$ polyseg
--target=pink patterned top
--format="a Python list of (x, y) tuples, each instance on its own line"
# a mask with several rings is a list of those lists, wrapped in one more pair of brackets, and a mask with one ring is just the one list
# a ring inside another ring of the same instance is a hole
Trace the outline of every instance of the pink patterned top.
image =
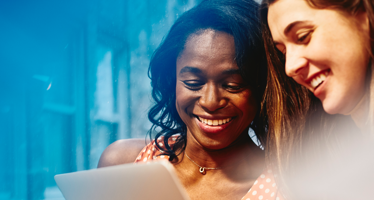
[[(265, 170), (258, 178), (248, 192), (241, 200), (285, 200), (280, 193), (279, 193), (274, 180), (274, 176), (271, 170)], [(165, 159), (169, 159), (169, 156), (163, 155), (159, 155), (165, 152), (156, 146), (155, 141), (153, 141), (143, 148), (143, 149), (138, 156), (135, 161), (135, 163), (148, 162), (154, 160)], [(169, 138), (168, 142), (171, 147), (175, 142), (179, 136), (179, 134), (175, 134)], [(160, 147), (164, 147), (163, 139), (165, 138), (161, 137), (157, 141)]]

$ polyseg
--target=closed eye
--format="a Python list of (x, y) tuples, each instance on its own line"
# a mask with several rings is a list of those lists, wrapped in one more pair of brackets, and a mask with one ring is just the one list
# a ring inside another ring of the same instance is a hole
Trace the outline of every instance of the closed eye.
[(195, 80), (184, 80), (186, 81), (182, 81), (186, 88), (187, 88), (194, 91), (200, 90), (205, 83), (201, 81)]
[(245, 90), (245, 86), (241, 84), (233, 83), (229, 83), (227, 84), (223, 84), (223, 86), (222, 87), (228, 91), (234, 93), (241, 92), (244, 88)]
[(310, 39), (312, 31), (307, 31), (309, 32), (304, 32), (298, 35), (297, 38), (297, 43), (308, 43)]

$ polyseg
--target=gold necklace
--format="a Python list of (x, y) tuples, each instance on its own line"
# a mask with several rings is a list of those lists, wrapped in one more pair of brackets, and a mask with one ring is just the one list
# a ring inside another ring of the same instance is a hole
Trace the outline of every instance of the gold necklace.
[(213, 168), (203, 167), (199, 165), (188, 156), (186, 152), (185, 153), (186, 157), (193, 163), (197, 166), (199, 167), (199, 172), (203, 175), (207, 174), (206, 173), (205, 169), (206, 170), (212, 170), (221, 169), (219, 168)]

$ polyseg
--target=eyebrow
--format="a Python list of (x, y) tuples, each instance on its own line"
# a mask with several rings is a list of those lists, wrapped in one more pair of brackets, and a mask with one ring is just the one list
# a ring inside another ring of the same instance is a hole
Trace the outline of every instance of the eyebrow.
[(183, 67), (180, 71), (179, 74), (188, 73), (188, 72), (190, 73), (199, 74), (203, 72), (199, 69), (195, 67), (187, 66)]
[[(284, 33), (285, 36), (287, 36), (295, 26), (305, 23), (310, 23), (310, 21), (296, 21), (290, 24), (285, 28), (283, 33)], [(274, 45), (277, 46), (278, 44), (282, 44), (283, 43), (273, 40)]]
[[(199, 74), (204, 73), (201, 70), (195, 67), (187, 66), (183, 67), (180, 71), (179, 74), (188, 73)], [(223, 71), (222, 74), (227, 75), (240, 74), (240, 69), (230, 69)]]
[(240, 70), (238, 69), (230, 69), (226, 70), (222, 73), (225, 75), (227, 75), (240, 74)]

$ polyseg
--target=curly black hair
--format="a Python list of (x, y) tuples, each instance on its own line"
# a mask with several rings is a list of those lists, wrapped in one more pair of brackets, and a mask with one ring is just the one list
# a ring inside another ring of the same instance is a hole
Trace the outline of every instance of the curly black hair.
[[(186, 144), (186, 139), (187, 127), (181, 119), (177, 112), (175, 104), (176, 98), (176, 66), (177, 58), (183, 50), (186, 42), (190, 35), (206, 29), (210, 29), (227, 33), (233, 36), (235, 44), (235, 59), (245, 82), (250, 86), (255, 95), (259, 107), (264, 108), (263, 96), (266, 85), (267, 72), (265, 52), (261, 36), (258, 14), (259, 5), (254, 0), (205, 0), (195, 7), (186, 12), (178, 18), (171, 28), (169, 32), (152, 56), (148, 71), (148, 75), (151, 79), (152, 91), (152, 96), (155, 102), (154, 106), (149, 110), (148, 118), (154, 124), (148, 132), (152, 140), (152, 133), (156, 133), (155, 138), (156, 142), (159, 137), (164, 136), (165, 147), (161, 148), (156, 144), (159, 148), (164, 150), (164, 154), (169, 155), (171, 162), (180, 153), (184, 151)], [(266, 132), (267, 120), (265, 115), (263, 109), (257, 109), (259, 110), (251, 126), (262, 145), (264, 145), (266, 140)], [(168, 142), (169, 137), (178, 133), (180, 136), (173, 147), (169, 147)]]

